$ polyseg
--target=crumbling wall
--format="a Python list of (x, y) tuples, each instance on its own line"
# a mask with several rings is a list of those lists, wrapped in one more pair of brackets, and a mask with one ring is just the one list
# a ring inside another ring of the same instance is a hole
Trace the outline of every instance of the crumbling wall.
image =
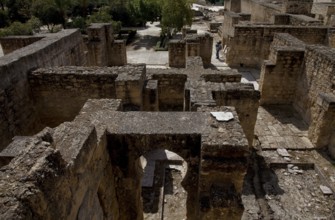
[(213, 42), (213, 38), (210, 34), (206, 33), (201, 35), (195, 34), (189, 34), (185, 36), (184, 40), (173, 40), (169, 42), (169, 67), (184, 68), (186, 67), (186, 61), (188, 57), (194, 57), (199, 56), (202, 58), (203, 64), (206, 67), (211, 64), (212, 48)]
[(87, 28), (88, 36), (88, 41), (86, 42), (88, 50), (88, 66), (121, 66), (127, 64), (126, 49), (126, 45), (125, 41), (115, 41), (114, 39), (112, 25), (109, 23), (95, 23)]
[(323, 22), (324, 25), (334, 26), (335, 24), (335, 15), (334, 17), (335, 11), (335, 4), (330, 2), (327, 3), (325, 2), (318, 3), (314, 2), (312, 8), (311, 13), (315, 14), (315, 18), (316, 18)]
[[(90, 121), (81, 119), (85, 114), (89, 115), (97, 111), (95, 103), (87, 105), (78, 120), (70, 123), (65, 123), (54, 129), (47, 129), (35, 136), (28, 142), (23, 142), (22, 152), (0, 171), (0, 187), (3, 193), (1, 198), (0, 213), (1, 219), (80, 219), (84, 218), (97, 219), (120, 219), (119, 207), (115, 192), (116, 180), (113, 173), (112, 164), (107, 147), (105, 131), (97, 131)], [(120, 101), (115, 101), (111, 104), (108, 100), (100, 100), (99, 108), (107, 108), (112, 111), (119, 109)]]
[(224, 3), (225, 9), (229, 11), (235, 12), (237, 13), (241, 11), (241, 0), (225, 0)]
[(317, 99), (313, 109), (313, 119), (309, 128), (308, 134), (311, 141), (316, 147), (327, 147), (330, 154), (335, 159), (335, 94), (330, 94), (320, 93)]
[(260, 104), (292, 104), (294, 100), (296, 91), (296, 86), (299, 77), (302, 72), (302, 67), (304, 59), (305, 49), (305, 44), (292, 36), (287, 34), (276, 34), (270, 50), (269, 60), (265, 61), (262, 66), (260, 80), (260, 85), (261, 97)]
[(326, 45), (328, 42), (328, 28), (324, 27), (303, 27), (268, 25), (235, 25), (234, 35), (229, 37), (226, 43), (228, 47), (226, 61), (228, 65), (234, 67), (242, 65), (244, 66), (257, 67), (261, 66), (263, 60), (267, 59), (270, 52), (270, 45), (273, 40), (274, 33), (288, 33), (302, 41), (308, 44), (321, 44)]
[(173, 40), (169, 41), (168, 52), (169, 50), (169, 65), (170, 67), (181, 68), (185, 68), (186, 62), (186, 54), (185, 56), (186, 45), (184, 41), (182, 40)]
[(223, 43), (223, 45), (225, 45), (225, 41), (228, 37), (229, 36), (233, 36), (234, 34), (234, 26), (240, 22), (242, 20), (244, 20), (242, 16), (240, 16), (240, 14), (234, 12), (226, 11), (224, 13), (225, 18), (223, 24), (220, 31), (221, 31), (221, 35)]
[(184, 107), (184, 101), (185, 83), (187, 79), (187, 76), (183, 74), (179, 74), (175, 72), (172, 72), (168, 73), (163, 71), (161, 72), (160, 73), (158, 69), (156, 73), (152, 77), (152, 79), (158, 81), (158, 94), (159, 110), (162, 111), (183, 111)]
[(268, 22), (272, 19), (270, 18), (275, 14), (281, 13), (281, 10), (280, 5), (273, 4), (268, 2), (263, 2), (252, 0), (251, 1), (251, 21), (254, 22), (262, 22), (260, 23)]
[(296, 95), (294, 101), (294, 106), (302, 116), (306, 122), (310, 123), (315, 120), (320, 112), (316, 111), (317, 99), (320, 92), (332, 94), (335, 94), (334, 74), (335, 68), (335, 61), (334, 59), (335, 49), (329, 48), (324, 46), (316, 45), (309, 45), (311, 46), (306, 46), (305, 59), (304, 61), (303, 72), (298, 80), (297, 89)]
[(81, 35), (78, 30), (72, 30), (68, 29), (46, 37), (28, 46), (15, 51), (5, 56), (0, 58), (0, 119), (0, 149), (7, 145), (13, 136), (18, 135), (28, 135), (42, 129), (39, 123), (39, 118), (34, 106), (31, 96), (30, 87), (28, 83), (27, 76), (28, 72), (39, 67), (70, 65), (79, 65), (84, 66), (86, 63), (85, 49)]
[(60, 67), (43, 69), (39, 69), (33, 72), (29, 76), (29, 83), (32, 90), (32, 96), (35, 102), (35, 106), (42, 124), (45, 126), (54, 127), (65, 121), (69, 121), (73, 120), (87, 100), (91, 98), (116, 98), (115, 83), (118, 74), (115, 70), (106, 68), (76, 67), (71, 67)]
[(217, 105), (220, 106), (233, 106), (236, 110), (244, 132), (246, 136), (250, 146), (252, 146), (254, 135), (254, 130), (256, 122), (259, 103), (260, 95), (259, 91), (255, 90), (252, 84), (232, 83), (225, 83), (222, 87), (218, 87), (213, 91), (213, 95)]
[[(241, 202), (241, 196), (244, 179), (247, 169), (247, 158), (249, 154), (249, 149), (248, 144), (245, 139), (239, 143), (237, 148), (230, 144), (236, 143), (240, 136), (241, 127), (235, 125), (239, 118), (235, 112), (233, 107), (202, 107), (197, 110), (199, 111), (214, 112), (231, 112), (235, 118), (232, 121), (220, 123), (213, 118), (209, 119), (209, 121), (214, 129), (214, 130), (209, 136), (202, 139), (201, 153), (202, 151), (201, 169), (199, 175), (199, 219), (241, 219), (244, 208)], [(218, 136), (229, 138), (231, 141), (219, 142), (214, 142), (216, 134)], [(222, 124), (228, 127), (229, 135), (222, 130)]]
[(282, 6), (282, 12), (284, 13), (297, 14), (301, 14), (310, 15), (311, 13), (313, 2), (313, 0), (284, 0)]
[(1, 37), (0, 39), (0, 42), (4, 55), (8, 54), (16, 50), (27, 46), (43, 38), (43, 36), (9, 36), (5, 37)]

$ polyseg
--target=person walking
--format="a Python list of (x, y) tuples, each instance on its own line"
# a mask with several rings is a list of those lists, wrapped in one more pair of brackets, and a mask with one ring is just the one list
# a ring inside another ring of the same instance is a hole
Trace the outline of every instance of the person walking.
[(221, 41), (220, 41), (216, 43), (216, 59), (219, 59), (219, 53), (222, 48), (222, 46)]

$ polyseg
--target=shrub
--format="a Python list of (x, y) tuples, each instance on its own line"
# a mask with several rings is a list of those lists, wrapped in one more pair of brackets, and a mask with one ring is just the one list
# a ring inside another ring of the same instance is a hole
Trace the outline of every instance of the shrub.
[(8, 26), (10, 21), (9, 20), (8, 14), (7, 11), (1, 10), (0, 11), (0, 28), (2, 28)]

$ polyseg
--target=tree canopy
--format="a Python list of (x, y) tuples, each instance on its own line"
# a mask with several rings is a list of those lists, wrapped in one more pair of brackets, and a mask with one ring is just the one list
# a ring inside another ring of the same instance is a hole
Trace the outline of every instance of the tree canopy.
[(191, 9), (191, 5), (192, 1), (190, 0), (163, 0), (162, 5), (162, 12), (161, 25), (163, 34), (167, 34), (169, 35), (173, 33), (177, 32), (181, 30), (183, 26), (192, 24), (192, 20), (193, 14)]
[(192, 0), (0, 0), (0, 28), (9, 26), (14, 22), (20, 22), (24, 24), (33, 16), (39, 19), (43, 25), (47, 25), (52, 30), (55, 25), (60, 24), (65, 28), (68, 22), (70, 27), (80, 26), (81, 30), (86, 25), (94, 21), (101, 21), (110, 22), (117, 21), (124, 26), (142, 26), (148, 21), (161, 21), (162, 33), (169, 36), (175, 32), (180, 31), (184, 25), (190, 25), (192, 21), (192, 15), (191, 6)]

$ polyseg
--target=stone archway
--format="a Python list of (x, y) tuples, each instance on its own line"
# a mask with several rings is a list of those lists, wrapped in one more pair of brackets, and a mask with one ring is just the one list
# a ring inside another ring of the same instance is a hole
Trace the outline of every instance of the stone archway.
[(111, 160), (117, 190), (116, 197), (118, 201), (120, 217), (123, 219), (143, 219), (143, 206), (141, 200), (141, 186), (142, 174), (138, 172), (139, 168), (138, 158), (150, 151), (157, 149), (166, 149), (176, 153), (186, 160), (188, 170), (182, 182), (183, 187), (187, 193), (186, 206), (188, 219), (193, 219), (197, 212), (198, 202), (198, 184), (200, 160), (200, 156), (201, 136), (197, 134), (154, 134), (150, 135), (146, 134), (107, 134), (107, 143)]
[(143, 214), (145, 220), (158, 219), (186, 219), (186, 209), (187, 193), (182, 184), (187, 172), (187, 164), (185, 160), (176, 153), (163, 149), (157, 149), (148, 152), (139, 158), (138, 157), (139, 172), (143, 173), (142, 178), (142, 190)]

